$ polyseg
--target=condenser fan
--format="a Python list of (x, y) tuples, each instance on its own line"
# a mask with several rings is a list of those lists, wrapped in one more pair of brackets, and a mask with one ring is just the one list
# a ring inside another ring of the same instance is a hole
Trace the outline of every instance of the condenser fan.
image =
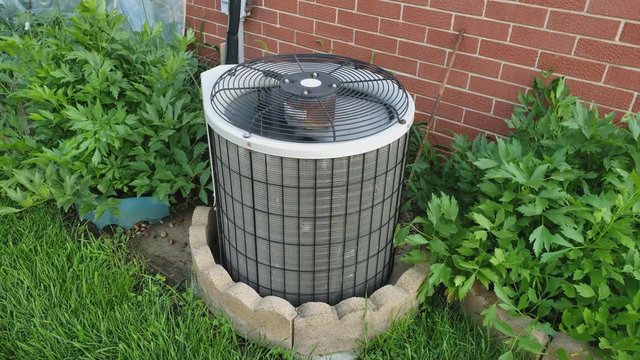
[(397, 79), (384, 69), (361, 61), (338, 56), (337, 55), (282, 55), (255, 60), (238, 65), (219, 66), (202, 74), (205, 113), (208, 129), (211, 160), (217, 198), (218, 241), (221, 261), (235, 281), (242, 281), (257, 290), (262, 296), (273, 295), (283, 297), (295, 305), (310, 301), (321, 301), (334, 304), (347, 297), (367, 295), (387, 283), (393, 264), (393, 234), (401, 192), (408, 131), (414, 118), (414, 103)]
[(218, 79), (211, 94), (211, 103), (217, 114), (233, 125), (249, 133), (280, 140), (303, 142), (333, 142), (357, 139), (382, 131), (401, 119), (408, 109), (408, 99), (401, 86), (391, 74), (373, 65), (352, 59), (326, 55), (283, 55), (245, 63), (229, 70)]

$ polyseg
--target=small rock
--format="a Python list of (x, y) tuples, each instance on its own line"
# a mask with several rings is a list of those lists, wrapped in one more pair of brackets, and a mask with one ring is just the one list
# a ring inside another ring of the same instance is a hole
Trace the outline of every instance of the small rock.
[(169, 235), (168, 234), (166, 231), (161, 231), (160, 233), (160, 237), (165, 238)]
[(170, 239), (169, 242), (170, 245), (172, 245), (176, 242), (172, 239)]
[(176, 225), (172, 222), (170, 222), (168, 226), (171, 228), (174, 228), (175, 226)]

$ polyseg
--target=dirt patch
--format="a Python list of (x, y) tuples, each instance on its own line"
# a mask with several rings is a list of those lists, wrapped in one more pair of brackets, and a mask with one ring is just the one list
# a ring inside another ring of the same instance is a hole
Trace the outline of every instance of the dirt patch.
[[(136, 224), (133, 231), (137, 230), (137, 234), (133, 235), (129, 245), (131, 251), (145, 261), (148, 267), (152, 272), (164, 275), (170, 285), (182, 288), (188, 286), (191, 279), (192, 264), (191, 259), (191, 250), (189, 246), (189, 229), (193, 212), (193, 207), (177, 212), (159, 223), (150, 225), (142, 224)], [(401, 274), (405, 272), (410, 266), (402, 262), (400, 258), (406, 251), (402, 249), (397, 249), (394, 267), (389, 283), (395, 283)]]
[(174, 213), (158, 224), (148, 225), (141, 223), (134, 226), (135, 231), (129, 243), (130, 250), (144, 260), (151, 271), (164, 275), (170, 285), (182, 288), (187, 287), (191, 279), (191, 253), (188, 239), (193, 209), (191, 208)]

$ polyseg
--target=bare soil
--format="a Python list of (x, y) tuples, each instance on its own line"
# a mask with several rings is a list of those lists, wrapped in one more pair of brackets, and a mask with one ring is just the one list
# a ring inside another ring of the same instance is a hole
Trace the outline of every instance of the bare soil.
[[(189, 229), (193, 208), (189, 208), (177, 212), (159, 223), (142, 227), (138, 233), (133, 235), (129, 245), (132, 252), (145, 261), (150, 271), (165, 276), (169, 284), (181, 288), (186, 288), (191, 280), (191, 250), (189, 246)], [(395, 283), (400, 275), (410, 267), (401, 261), (400, 257), (405, 253), (405, 249), (397, 249), (394, 261), (394, 268), (389, 283)]]
[(164, 275), (170, 285), (182, 288), (187, 287), (191, 279), (191, 256), (188, 237), (193, 207), (175, 213), (159, 223), (141, 227), (137, 234), (133, 235), (129, 244), (130, 250), (144, 260), (150, 271)]

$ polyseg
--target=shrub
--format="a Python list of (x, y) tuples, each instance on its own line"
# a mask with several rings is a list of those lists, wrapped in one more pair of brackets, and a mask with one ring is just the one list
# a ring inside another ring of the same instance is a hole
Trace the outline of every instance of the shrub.
[[(497, 141), (494, 149), (477, 155), (472, 165), (481, 173), (481, 179), (476, 185), (479, 192), (478, 199), (468, 211), (461, 212), (455, 196), (433, 193), (425, 209), (426, 215), (417, 217), (408, 225), (397, 230), (396, 242), (414, 247), (406, 259), (415, 261), (429, 260), (432, 274), (421, 287), (421, 296), (429, 296), (442, 284), (451, 297), (463, 298), (476, 280), (495, 291), (505, 309), (537, 318), (539, 328), (560, 330), (579, 340), (592, 342), (616, 358), (627, 359), (640, 353), (640, 254), (637, 240), (640, 234), (640, 115), (628, 115), (623, 120), (625, 127), (614, 123), (612, 114), (601, 119), (597, 107), (587, 107), (570, 94), (563, 78), (557, 78), (547, 86), (538, 78), (532, 92), (520, 96), (522, 107), (517, 109), (508, 123), (515, 133)], [(509, 329), (497, 318), (494, 306), (487, 311), (486, 322), (507, 333)], [(542, 349), (525, 337), (520, 339), (521, 347), (536, 352)]]
[[(408, 183), (404, 191), (405, 201), (401, 210), (405, 211), (411, 209), (424, 209), (433, 193), (440, 192), (451, 195), (456, 195), (462, 208), (467, 209), (474, 204), (478, 197), (479, 193), (477, 186), (483, 172), (472, 164), (480, 155), (492, 151), (496, 143), (490, 142), (485, 136), (480, 136), (471, 141), (467, 137), (460, 135), (455, 135), (453, 140), (451, 149), (438, 149), (431, 147), (429, 143), (425, 143), (421, 158), (408, 166), (414, 173), (414, 179)], [(413, 127), (408, 154), (409, 160), (414, 158), (424, 130), (424, 122)], [(445, 150), (449, 150), (449, 155), (445, 155)], [(455, 183), (450, 179), (456, 179)]]
[[(31, 23), (31, 29), (0, 38), (0, 108), (5, 109), (5, 116), (0, 118), (0, 127), (4, 129), (0, 146), (0, 195), (5, 194), (22, 208), (51, 199), (66, 209), (75, 203), (84, 212), (98, 205), (99, 213), (114, 203), (110, 199), (128, 196), (151, 195), (166, 203), (189, 196), (198, 189), (201, 199), (206, 202), (206, 188), (210, 181), (209, 167), (204, 155), (207, 147), (197, 84), (194, 75), (198, 64), (186, 47), (194, 40), (191, 32), (185, 37), (176, 36), (169, 40), (162, 38), (162, 27), (145, 25), (141, 32), (130, 33), (124, 26), (125, 17), (117, 13), (106, 11), (102, 0), (88, 0), (80, 3), (76, 15), (69, 19), (57, 16), (40, 23)], [(5, 207), (4, 212), (18, 210)]]

